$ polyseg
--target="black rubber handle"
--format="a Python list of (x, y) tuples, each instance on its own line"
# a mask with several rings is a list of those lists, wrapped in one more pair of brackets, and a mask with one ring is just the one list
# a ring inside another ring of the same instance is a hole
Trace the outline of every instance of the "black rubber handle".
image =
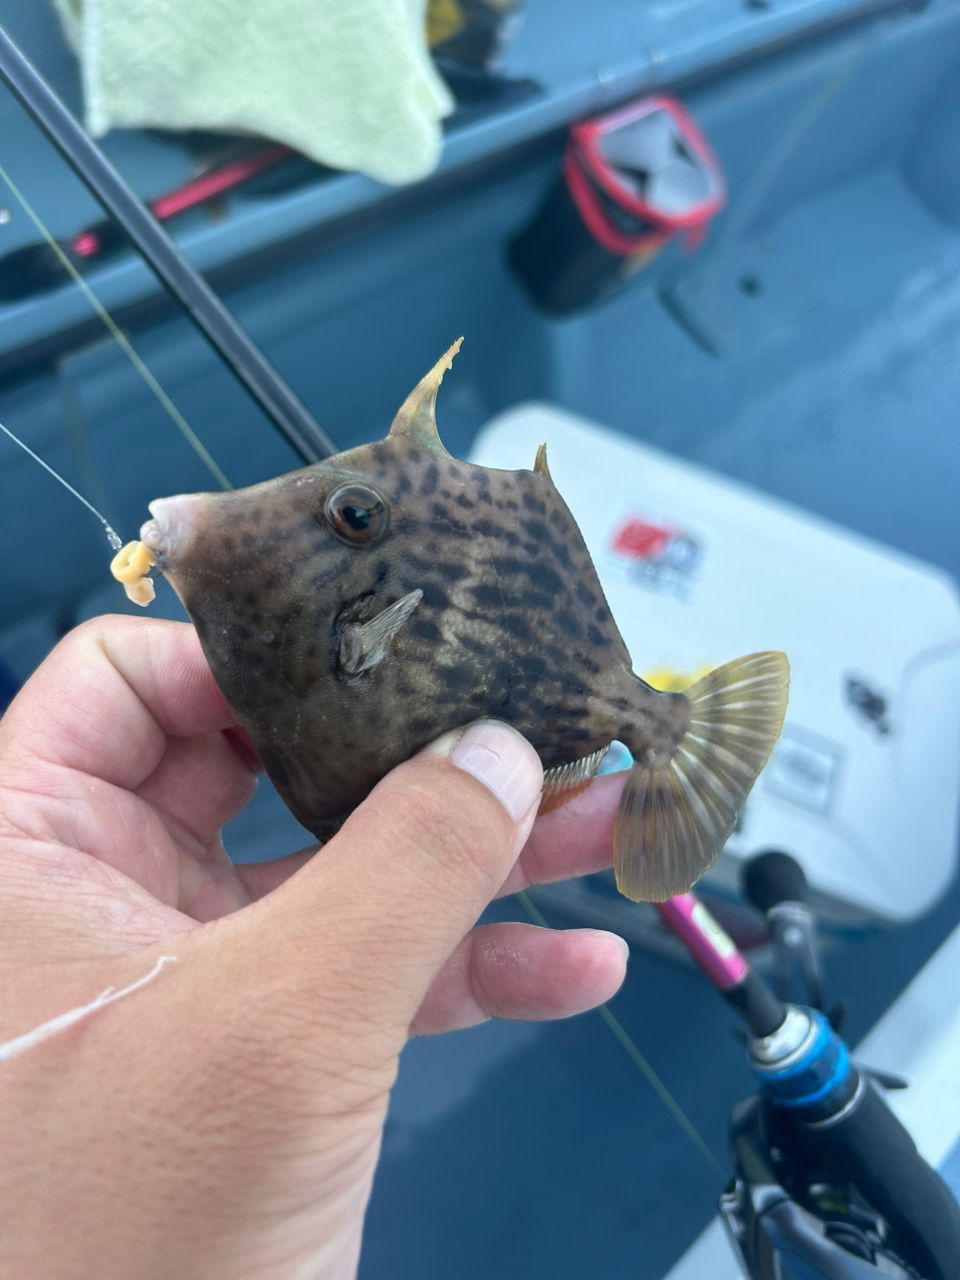
[(769, 850), (753, 857), (743, 864), (741, 870), (741, 888), (750, 903), (763, 914), (782, 902), (795, 902), (806, 903), (808, 896), (808, 886), (805, 874), (800, 864), (788, 854), (775, 850)]
[(833, 1180), (839, 1175), (851, 1182), (886, 1219), (894, 1235), (893, 1247), (918, 1268), (925, 1280), (957, 1280), (960, 1275), (960, 1206), (937, 1172), (930, 1167), (920, 1155), (913, 1140), (876, 1088), (862, 1077), (858, 1091), (850, 1105), (836, 1120), (824, 1127), (807, 1127), (805, 1139), (818, 1162)]

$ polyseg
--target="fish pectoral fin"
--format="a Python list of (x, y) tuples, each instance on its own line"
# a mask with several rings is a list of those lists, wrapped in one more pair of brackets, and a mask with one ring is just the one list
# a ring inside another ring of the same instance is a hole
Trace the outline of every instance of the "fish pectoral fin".
[(417, 588), (366, 622), (349, 624), (343, 628), (338, 657), (338, 665), (341, 672), (349, 676), (356, 676), (377, 666), (386, 655), (393, 640), (421, 602), (423, 591)]
[(714, 864), (731, 833), (744, 802), (779, 737), (786, 710), (790, 668), (784, 653), (758, 653), (717, 668), (684, 691), (690, 703), (690, 725), (669, 762), (655, 766), (636, 760), (620, 802), (614, 838), (614, 865), (618, 890), (632, 901), (662, 901), (686, 891)]
[(605, 746), (578, 760), (548, 769), (544, 773), (539, 813), (548, 812), (590, 783), (610, 747)]

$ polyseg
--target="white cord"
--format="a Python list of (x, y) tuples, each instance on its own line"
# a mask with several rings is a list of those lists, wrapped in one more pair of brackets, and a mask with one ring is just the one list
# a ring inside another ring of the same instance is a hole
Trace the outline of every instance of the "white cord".
[(131, 994), (155, 979), (166, 964), (175, 962), (178, 957), (165, 955), (159, 957), (150, 972), (127, 986), (118, 990), (112, 987), (106, 989), (88, 1004), (72, 1009), (49, 1020), (13, 1039), (0, 1043), (0, 1062), (15, 1058), (63, 1032), (91, 1014), (114, 1002)]

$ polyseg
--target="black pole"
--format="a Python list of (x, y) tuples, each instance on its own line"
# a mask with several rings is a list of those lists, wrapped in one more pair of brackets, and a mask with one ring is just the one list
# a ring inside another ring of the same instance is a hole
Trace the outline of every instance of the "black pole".
[(0, 25), (0, 77), (106, 211), (124, 231), (140, 255), (246, 390), (305, 462), (315, 462), (337, 452), (336, 445), (270, 363), (218, 297), (187, 259)]

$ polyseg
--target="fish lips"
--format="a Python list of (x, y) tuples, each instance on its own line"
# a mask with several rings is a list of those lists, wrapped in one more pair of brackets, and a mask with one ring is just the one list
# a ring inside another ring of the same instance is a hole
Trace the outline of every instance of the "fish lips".
[(194, 540), (198, 526), (199, 508), (203, 495), (197, 494), (189, 494), (155, 500), (147, 506), (153, 518), (141, 525), (140, 538), (154, 556), (161, 571), (165, 571), (183, 558)]

